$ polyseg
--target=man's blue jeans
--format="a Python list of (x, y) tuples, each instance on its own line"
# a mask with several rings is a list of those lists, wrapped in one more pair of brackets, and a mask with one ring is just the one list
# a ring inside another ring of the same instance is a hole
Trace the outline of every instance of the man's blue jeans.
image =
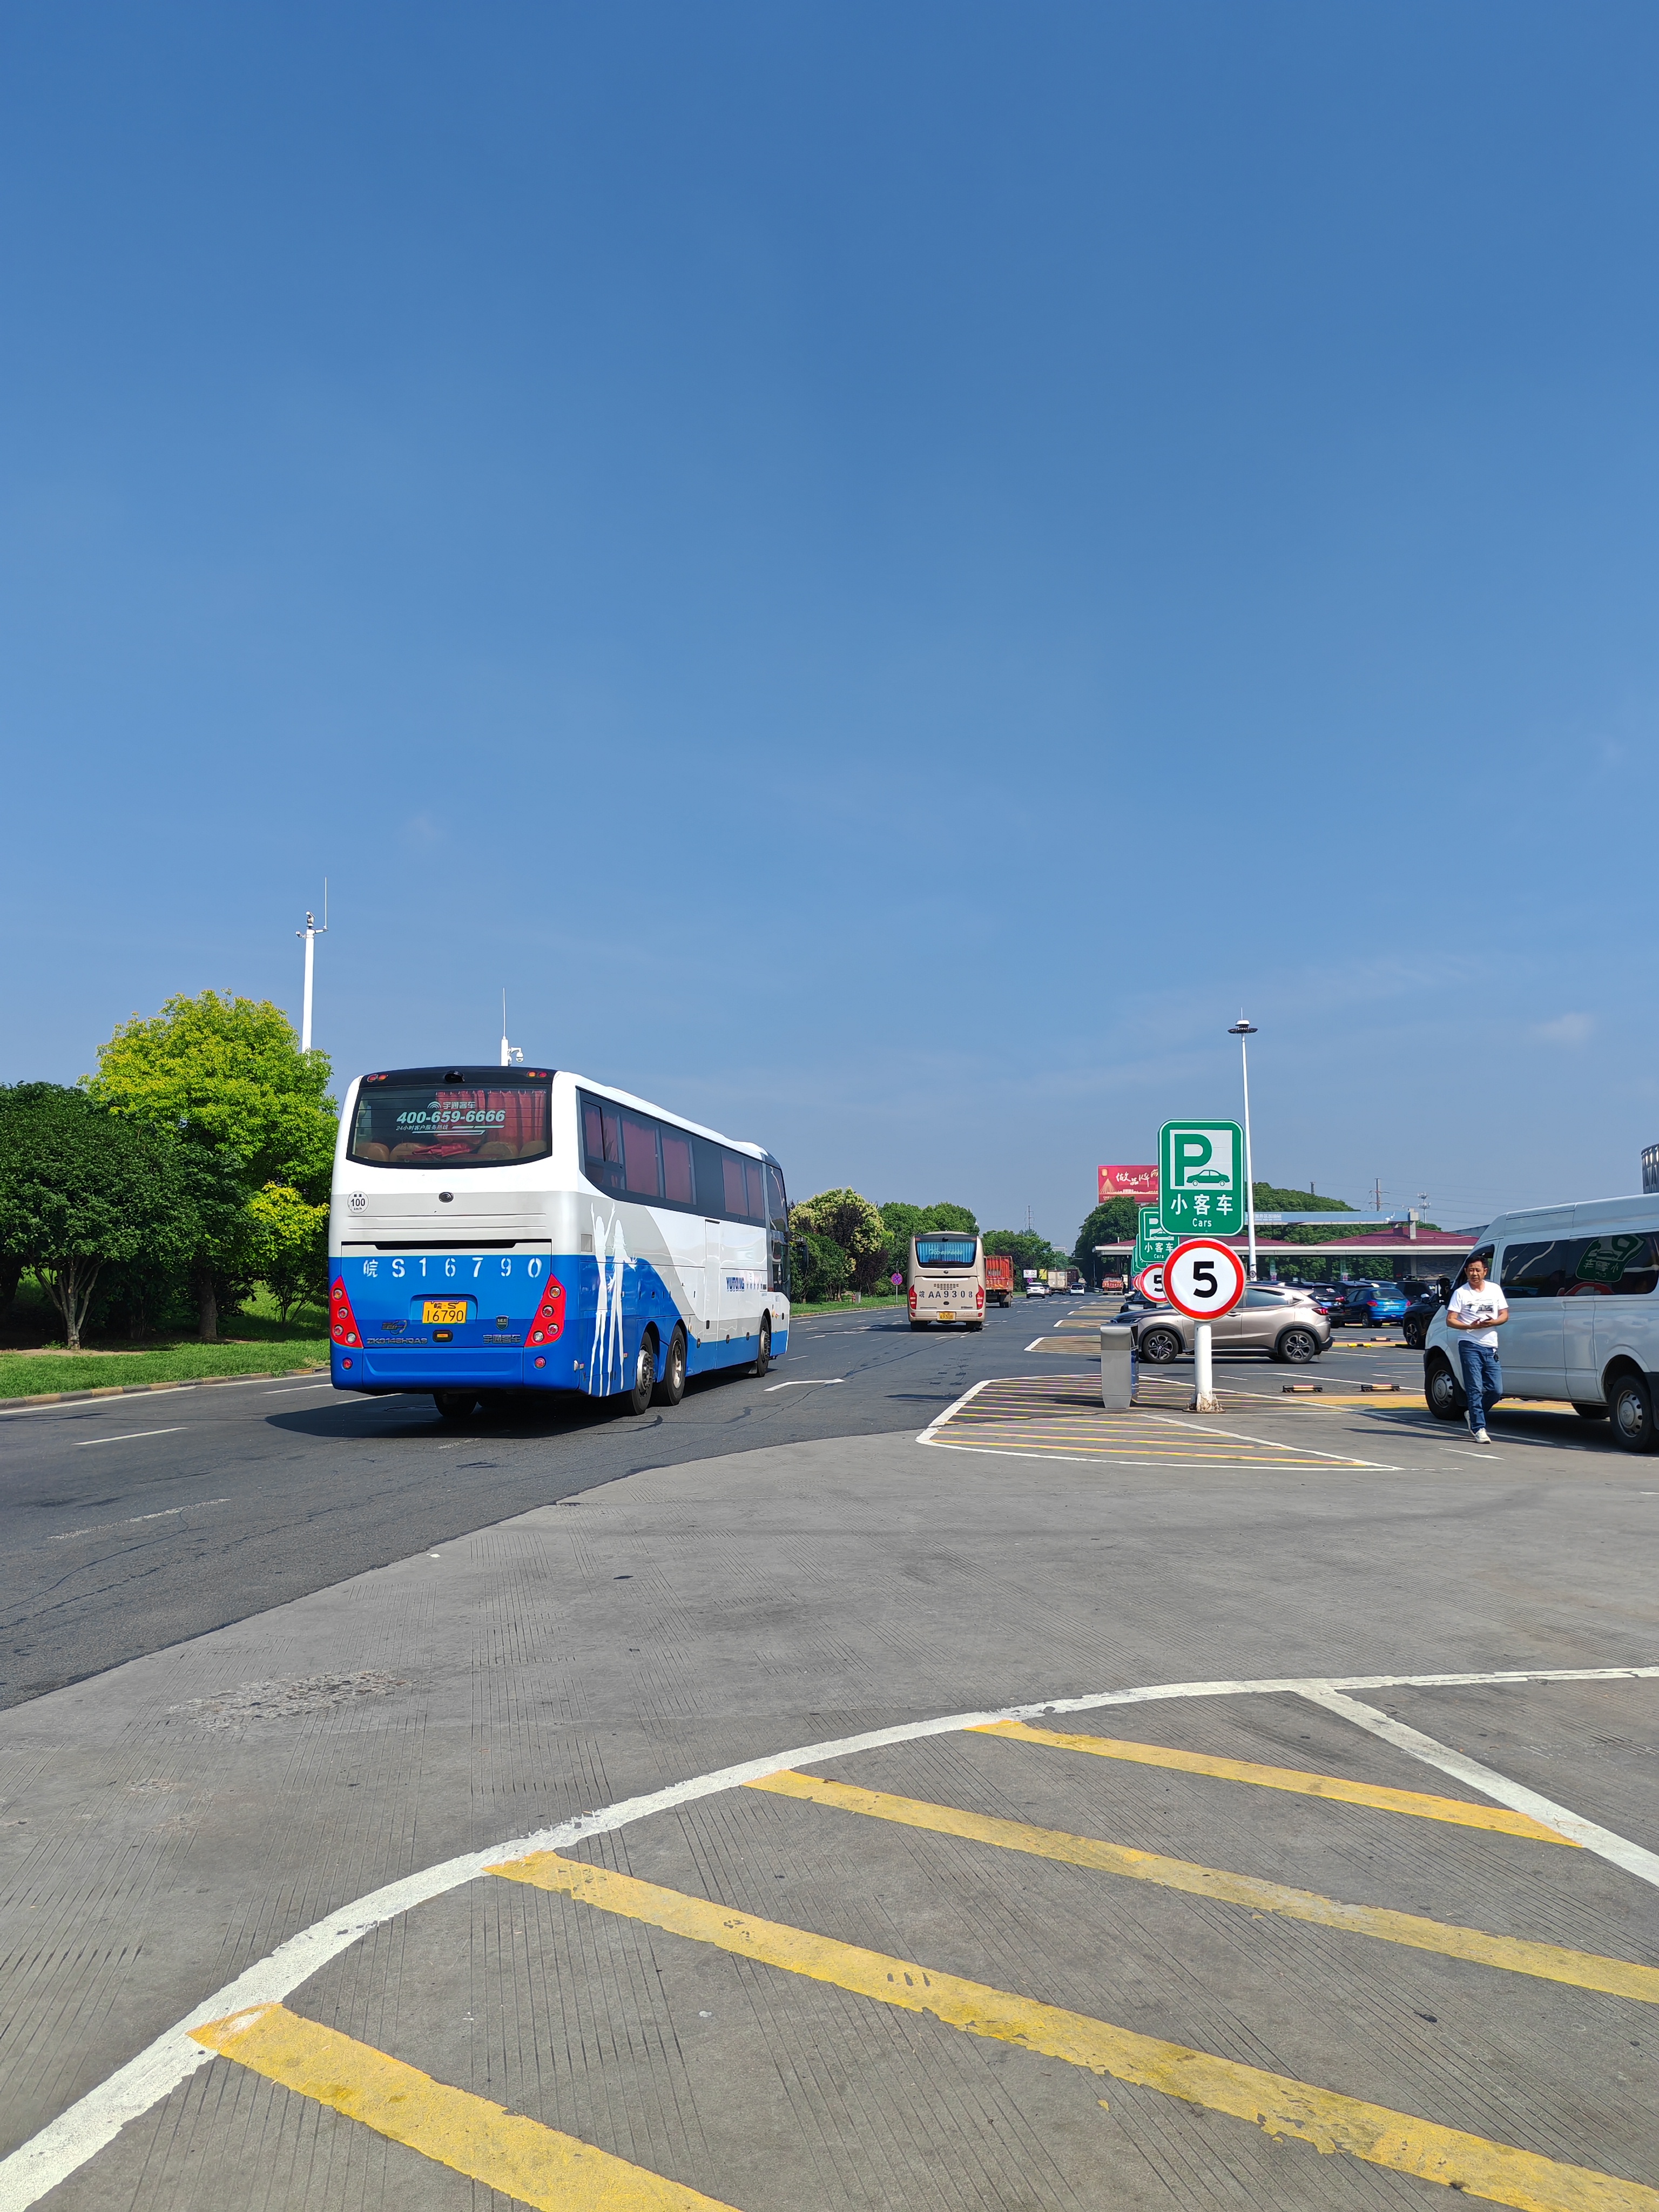
[(1503, 1380), (1497, 1347), (1482, 1346), (1465, 1340), (1458, 1346), (1468, 1407), (1468, 1426), (1472, 1434), (1486, 1428), (1486, 1411), (1503, 1395)]

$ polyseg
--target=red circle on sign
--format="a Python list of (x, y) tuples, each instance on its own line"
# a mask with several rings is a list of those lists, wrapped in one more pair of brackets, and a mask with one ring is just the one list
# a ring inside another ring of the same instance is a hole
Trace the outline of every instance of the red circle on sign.
[[(1231, 1246), (1210, 1238), (1193, 1238), (1177, 1247), (1164, 1261), (1164, 1297), (1187, 1317), (1200, 1321), (1214, 1320), (1231, 1311), (1243, 1297), (1248, 1280), (1243, 1259)], [(1218, 1296), (1201, 1304), (1189, 1303), (1176, 1287), (1176, 1278), (1189, 1279), (1193, 1262), (1201, 1270), (1206, 1262), (1210, 1263)]]
[[(1154, 1302), (1162, 1302), (1165, 1296), (1163, 1281), (1164, 1262), (1154, 1262), (1141, 1269), (1133, 1278), (1133, 1288), (1145, 1297)], [(1155, 1276), (1157, 1279), (1155, 1285), (1152, 1279)]]

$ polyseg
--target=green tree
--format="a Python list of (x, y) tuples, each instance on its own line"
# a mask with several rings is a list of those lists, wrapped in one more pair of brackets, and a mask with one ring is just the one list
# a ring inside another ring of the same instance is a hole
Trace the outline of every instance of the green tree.
[(327, 1298), (328, 1206), (309, 1204), (296, 1188), (271, 1182), (253, 1195), (248, 1208), (252, 1227), (253, 1267), (279, 1303), (279, 1319), (285, 1327), (291, 1308), (306, 1296)]
[(849, 1188), (824, 1191), (797, 1206), (791, 1213), (791, 1236), (800, 1231), (831, 1239), (846, 1255), (849, 1266), (850, 1287), (860, 1292), (872, 1289), (881, 1277), (886, 1251), (882, 1215), (871, 1202)]
[(1143, 1201), (1132, 1196), (1117, 1196), (1096, 1206), (1081, 1224), (1072, 1252), (1072, 1263), (1080, 1267), (1088, 1283), (1097, 1287), (1104, 1264), (1094, 1253), (1095, 1244), (1134, 1239), (1139, 1225), (1139, 1207)]
[(272, 1182), (294, 1188), (313, 1206), (327, 1199), (337, 1122), (335, 1107), (326, 1094), (331, 1064), (321, 1052), (302, 1053), (289, 1017), (274, 1004), (206, 991), (194, 998), (177, 994), (154, 1018), (133, 1015), (100, 1050), (97, 1074), (82, 1079), (90, 1097), (118, 1116), (171, 1130), (185, 1141), (200, 1237), (191, 1266), (202, 1340), (216, 1340), (220, 1307), (234, 1301), (255, 1243), (248, 1205), (254, 1191)]
[(791, 1297), (805, 1304), (836, 1299), (848, 1285), (851, 1267), (847, 1255), (835, 1240), (806, 1228), (792, 1228), (790, 1248)]
[(76, 1352), (101, 1271), (147, 1253), (159, 1261), (182, 1261), (198, 1227), (181, 1170), (185, 1149), (167, 1133), (110, 1115), (78, 1091), (43, 1085), (26, 1086), (36, 1095), (20, 1105), (14, 1096), (0, 1115), (0, 1248), (20, 1255), (33, 1268), (63, 1320), (69, 1349)]
[(240, 1159), (250, 1191), (274, 1180), (299, 1189), (312, 1204), (326, 1200), (338, 1113), (326, 1093), (331, 1073), (327, 1055), (317, 1050), (303, 1054), (289, 1018), (275, 1004), (207, 991), (194, 998), (176, 994), (153, 1018), (133, 1014), (99, 1050), (97, 1073), (82, 1079), (91, 1097), (115, 1114), (175, 1128), (192, 1143), (231, 1152)]

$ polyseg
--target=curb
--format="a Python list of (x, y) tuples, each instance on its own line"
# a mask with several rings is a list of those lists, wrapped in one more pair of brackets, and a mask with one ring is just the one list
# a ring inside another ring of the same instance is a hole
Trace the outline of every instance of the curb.
[(0, 1410), (8, 1411), (29, 1407), (111, 1398), (117, 1395), (137, 1395), (218, 1386), (250, 1381), (329, 1373), (328, 1367), (311, 1367), (289, 1370), (251, 1370), (236, 1374), (123, 1385), (103, 1386), (82, 1390), (41, 1394), (0, 1399)]

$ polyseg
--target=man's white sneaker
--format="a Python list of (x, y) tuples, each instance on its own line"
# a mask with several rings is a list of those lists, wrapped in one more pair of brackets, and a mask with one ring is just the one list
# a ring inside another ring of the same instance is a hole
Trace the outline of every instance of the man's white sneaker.
[(1491, 1440), (1489, 1434), (1486, 1429), (1483, 1428), (1477, 1432), (1476, 1441), (1481, 1443), (1490, 1443)]

